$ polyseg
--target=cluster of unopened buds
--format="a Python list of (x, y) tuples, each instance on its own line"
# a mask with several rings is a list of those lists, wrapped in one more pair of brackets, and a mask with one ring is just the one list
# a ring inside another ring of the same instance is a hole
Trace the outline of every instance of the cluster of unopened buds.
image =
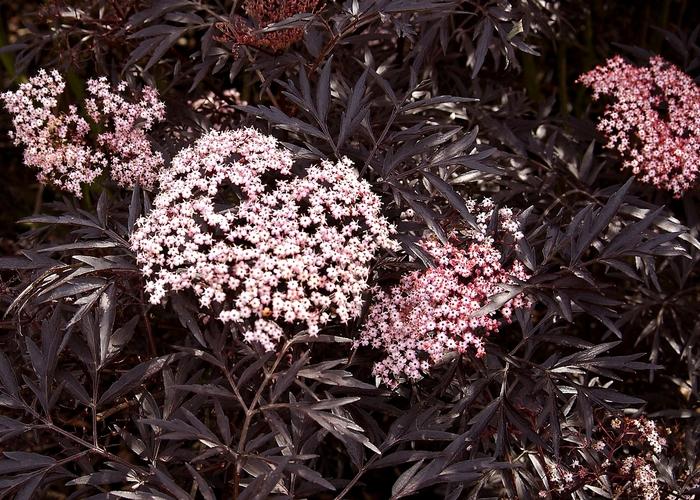
[(599, 430), (600, 438), (590, 443), (580, 451), (584, 459), (593, 451), (593, 455), (584, 461), (586, 467), (576, 458), (568, 465), (551, 462), (547, 464), (547, 475), (552, 487), (551, 491), (541, 490), (539, 497), (548, 498), (552, 491), (558, 494), (576, 491), (584, 486), (598, 483), (601, 477), (606, 477), (610, 485), (615, 489), (614, 493), (618, 499), (624, 493), (626, 498), (640, 498), (646, 500), (661, 500), (661, 491), (654, 460), (660, 458), (667, 443), (654, 422), (644, 417), (637, 418), (619, 417), (607, 419)]
[(297, 14), (304, 13), (313, 13), (319, 3), (319, 0), (271, 0), (264, 2), (257, 0), (244, 0), (243, 8), (248, 17), (254, 24), (239, 16), (235, 16), (231, 22), (219, 22), (216, 26), (221, 33), (217, 38), (221, 41), (232, 42), (235, 48), (242, 46), (249, 46), (276, 52), (282, 51), (303, 38), (304, 32), (303, 27), (289, 27), (266, 32), (260, 32), (271, 25), (292, 17)]
[(609, 97), (612, 101), (606, 108), (597, 128), (607, 137), (607, 146), (619, 153), (623, 160), (623, 166), (629, 168), (641, 181), (672, 192), (676, 198), (697, 185), (700, 163), (700, 89), (690, 76), (659, 56), (652, 57), (647, 67), (638, 67), (627, 63), (617, 55), (606, 63), (581, 76), (578, 81), (593, 89), (593, 98)]
[(421, 246), (434, 262), (434, 266), (405, 275), (396, 286), (387, 291), (377, 289), (367, 320), (355, 346), (369, 346), (386, 352), (386, 358), (375, 364), (374, 373), (379, 380), (391, 388), (397, 387), (402, 380), (416, 381), (422, 378), (434, 364), (439, 363), (451, 352), (464, 353), (472, 349), (478, 358), (485, 354), (484, 338), (498, 331), (502, 323), (511, 321), (514, 309), (528, 305), (528, 299), (522, 295), (515, 295), (495, 312), (484, 314), (477, 313), (494, 295), (507, 291), (507, 285), (526, 280), (528, 276), (522, 263), (517, 260), (507, 267), (502, 263), (503, 255), (498, 243), (507, 241), (511, 244), (523, 236), (511, 208), (498, 208), (499, 238), (487, 234), (488, 224), (496, 207), (490, 199), (479, 202), (467, 200), (468, 209), (476, 216), (479, 228), (451, 234), (450, 243), (444, 244), (432, 235), (422, 240)]
[(119, 83), (115, 93), (105, 78), (88, 80), (85, 105), (88, 115), (101, 132), (92, 134), (90, 123), (80, 115), (76, 106), (70, 105), (65, 112), (59, 111), (59, 100), (65, 89), (65, 81), (57, 71), (40, 70), (38, 74), (19, 86), (18, 90), (4, 93), (0, 96), (9, 112), (13, 115), (14, 137), (15, 144), (24, 146), (24, 163), (37, 169), (39, 181), (70, 192), (80, 198), (82, 194), (82, 185), (91, 183), (108, 168), (112, 178), (122, 187), (139, 185), (152, 190), (163, 162), (161, 154), (153, 150), (146, 134), (155, 123), (165, 118), (165, 108), (154, 89), (145, 87), (136, 103), (124, 98), (127, 88), (125, 83)]
[(177, 154), (171, 166), (162, 171), (153, 210), (140, 221), (132, 237), (132, 245), (147, 282), (147, 291), (153, 303), (159, 303), (170, 293), (191, 288), (203, 308), (220, 307), (219, 319), (240, 326), (246, 341), (260, 343), (266, 350), (273, 350), (284, 332), (280, 324), (303, 324), (310, 335), (316, 335), (321, 327), (333, 319), (347, 322), (362, 312), (362, 294), (366, 290), (371, 262), (380, 248), (397, 249), (397, 245), (391, 238), (392, 228), (381, 214), (381, 203), (366, 181), (360, 179), (348, 159), (335, 163), (328, 161), (307, 168), (303, 176), (291, 176), (292, 156), (273, 139), (250, 128), (232, 131), (211, 132)]

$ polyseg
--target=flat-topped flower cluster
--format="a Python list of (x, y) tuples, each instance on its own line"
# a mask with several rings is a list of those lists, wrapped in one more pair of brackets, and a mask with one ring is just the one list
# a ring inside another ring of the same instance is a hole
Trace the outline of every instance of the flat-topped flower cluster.
[[(421, 379), (435, 363), (439, 362), (450, 352), (464, 353), (472, 348), (478, 357), (485, 355), (483, 339), (498, 330), (503, 321), (510, 323), (514, 308), (527, 306), (527, 299), (519, 294), (501, 307), (499, 312), (483, 315), (476, 314), (492, 296), (505, 291), (504, 285), (529, 278), (523, 264), (517, 260), (509, 266), (502, 265), (503, 256), (494, 237), (487, 235), (487, 227), (495, 207), (490, 199), (467, 201), (468, 210), (476, 215), (479, 228), (452, 234), (450, 243), (443, 244), (433, 236), (424, 239), (421, 246), (433, 259), (436, 266), (406, 274), (397, 286), (388, 291), (377, 290), (366, 323), (356, 346), (371, 346), (386, 352), (386, 358), (375, 364), (373, 372), (383, 383), (393, 388), (397, 387), (402, 379), (414, 381)], [(511, 242), (522, 237), (518, 223), (511, 209), (502, 207), (498, 212), (499, 234)]]
[(671, 192), (677, 197), (696, 186), (700, 167), (700, 88), (691, 77), (659, 56), (651, 57), (648, 67), (639, 67), (626, 63), (621, 57), (617, 56), (579, 78), (580, 82), (593, 89), (594, 100), (606, 95), (612, 99), (598, 125), (598, 129), (607, 136), (607, 146), (619, 152), (623, 159), (623, 165), (631, 170), (642, 181)]
[(75, 105), (68, 106), (65, 112), (59, 111), (59, 100), (65, 89), (65, 81), (57, 71), (40, 70), (38, 74), (19, 86), (18, 90), (0, 95), (8, 111), (13, 115), (14, 143), (25, 146), (24, 157), (25, 164), (38, 170), (39, 181), (69, 192), (78, 197), (82, 196), (81, 185), (91, 183), (108, 168), (113, 178), (122, 188), (139, 184), (148, 189), (153, 189), (163, 162), (161, 154), (152, 150), (146, 132), (165, 117), (165, 107), (158, 97), (157, 91), (149, 87), (144, 88), (137, 103), (123, 97), (127, 90), (125, 82), (119, 83), (115, 93), (105, 78), (88, 80), (85, 107), (88, 114), (100, 132), (93, 134), (90, 125), (79, 113)]
[(140, 222), (132, 238), (132, 245), (147, 281), (147, 290), (153, 303), (159, 303), (168, 293), (192, 289), (203, 307), (220, 306), (220, 320), (241, 324), (244, 337), (248, 342), (258, 342), (271, 351), (284, 333), (280, 323), (305, 325), (312, 336), (333, 318), (345, 322), (360, 315), (372, 259), (379, 248), (394, 249), (397, 244), (390, 239), (392, 229), (381, 213), (381, 203), (366, 181), (360, 179), (348, 159), (334, 163), (327, 161), (307, 168), (304, 176), (291, 176), (292, 158), (290, 152), (278, 145), (275, 139), (249, 128), (206, 134), (191, 147), (181, 150), (160, 176), (160, 191), (154, 201), (154, 209)]

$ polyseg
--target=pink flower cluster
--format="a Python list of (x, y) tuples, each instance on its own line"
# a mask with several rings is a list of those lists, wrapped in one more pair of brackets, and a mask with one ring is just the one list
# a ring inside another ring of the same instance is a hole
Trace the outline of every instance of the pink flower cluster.
[(633, 480), (632, 485), (639, 495), (637, 498), (648, 500), (660, 500), (661, 498), (656, 471), (645, 458), (637, 456), (629, 456), (624, 459), (622, 467), (620, 469), (620, 473), (633, 476)]
[[(396, 388), (402, 379), (417, 380), (427, 373), (432, 365), (439, 362), (450, 352), (463, 353), (472, 348), (478, 357), (485, 354), (483, 338), (498, 330), (503, 321), (510, 322), (514, 308), (528, 306), (528, 300), (520, 294), (502, 306), (498, 314), (476, 315), (476, 311), (486, 305), (490, 297), (504, 291), (503, 284), (513, 283), (513, 277), (524, 281), (528, 276), (521, 262), (515, 261), (509, 268), (502, 265), (502, 254), (493, 237), (486, 235), (487, 224), (495, 207), (490, 199), (479, 203), (473, 200), (468, 201), (468, 209), (477, 216), (481, 231), (471, 229), (465, 232), (463, 244), (456, 232), (452, 236), (453, 243), (444, 245), (432, 236), (423, 240), (422, 247), (433, 259), (436, 267), (415, 271), (403, 277), (398, 285), (387, 292), (378, 289), (375, 303), (371, 306), (365, 326), (354, 346), (371, 346), (385, 351), (388, 357), (375, 364), (373, 373), (389, 387)], [(521, 238), (522, 234), (510, 208), (503, 208), (498, 211), (501, 233), (505, 239)]]
[(101, 172), (105, 164), (105, 158), (86, 144), (86, 137), (90, 129), (89, 124), (79, 115), (75, 106), (70, 106), (67, 113), (55, 114), (58, 103), (58, 98), (64, 91), (65, 83), (60, 75), (55, 70), (49, 73), (42, 69), (26, 83), (21, 84), (17, 91), (4, 93), (0, 96), (9, 112), (13, 114), (14, 140), (16, 144), (25, 146), (24, 159), (25, 164), (38, 169), (38, 180), (43, 183), (50, 183), (59, 188), (72, 192), (77, 196), (81, 195), (80, 184), (92, 182)]
[(657, 56), (650, 59), (648, 67), (637, 67), (629, 64), (617, 55), (605, 64), (581, 76), (578, 81), (593, 89), (593, 96), (596, 100), (603, 96), (612, 97), (612, 103), (606, 108), (597, 128), (607, 136), (607, 147), (618, 151), (623, 159), (623, 166), (629, 168), (642, 181), (672, 192), (677, 198), (696, 185), (700, 166), (700, 89), (689, 76), (670, 63)]
[[(58, 112), (59, 100), (65, 89), (65, 82), (57, 71), (40, 70), (38, 74), (19, 86), (17, 91), (4, 93), (0, 96), (9, 112), (13, 115), (14, 137), (15, 144), (25, 146), (24, 163), (38, 170), (38, 180), (82, 197), (81, 184), (91, 184), (106, 168), (110, 168), (112, 176), (118, 184), (124, 187), (140, 184), (149, 189), (154, 187), (158, 171), (163, 164), (161, 153), (153, 152), (145, 134), (156, 122), (164, 119), (165, 109), (155, 90), (145, 87), (141, 100), (135, 104), (112, 92), (105, 78), (88, 81), (87, 90), (90, 97), (84, 102), (89, 115), (103, 130), (94, 140), (90, 140), (91, 127), (74, 105), (69, 105), (66, 112)], [(123, 82), (116, 90), (123, 93), (127, 88)]]
[(666, 439), (661, 437), (658, 432), (656, 425), (654, 422), (645, 418), (640, 418), (638, 419), (633, 419), (632, 424), (636, 429), (640, 438), (652, 449), (653, 453), (657, 455), (661, 454), (662, 450), (666, 445)]
[(105, 76), (100, 78), (88, 80), (87, 85), (88, 94), (92, 96), (85, 101), (86, 108), (93, 121), (101, 124), (105, 130), (97, 136), (98, 145), (109, 154), (110, 176), (122, 187), (132, 186), (138, 184), (148, 189), (153, 189), (158, 179), (159, 172), (164, 162), (162, 155), (152, 150), (146, 132), (151, 130), (154, 124), (165, 119), (165, 104), (159, 100), (157, 91), (151, 87), (144, 87), (138, 102), (132, 104), (122, 96), (127, 90), (126, 82), (121, 82), (117, 87), (117, 93), (113, 92)]
[(279, 322), (305, 324), (311, 336), (334, 317), (344, 322), (360, 315), (371, 262), (379, 248), (397, 248), (390, 236), (393, 230), (381, 214), (381, 203), (368, 184), (359, 178), (348, 159), (334, 164), (326, 161), (306, 169), (306, 176), (290, 176), (292, 158), (290, 152), (278, 146), (275, 139), (251, 129), (211, 132), (178, 154), (160, 177), (160, 192), (154, 200), (154, 209), (140, 221), (132, 239), (132, 245), (147, 281), (147, 290), (153, 303), (159, 303), (169, 292), (192, 289), (203, 307), (222, 304), (219, 319), (241, 325), (245, 341), (261, 343), (269, 351), (284, 334)]
[[(599, 428), (601, 439), (591, 443), (584, 439), (580, 447), (578, 456), (584, 459), (584, 465), (576, 458), (567, 466), (562, 463), (547, 462), (548, 478), (554, 491), (560, 497), (565, 493), (572, 493), (587, 485), (595, 485), (611, 491), (616, 498), (641, 498), (648, 500), (660, 500), (661, 490), (655, 465), (655, 458), (659, 459), (668, 442), (662, 435), (654, 422), (644, 417), (636, 418), (623, 417), (610, 419)], [(550, 492), (543, 490), (539, 496), (548, 497)], [(637, 454), (630, 454), (634, 449)]]
[[(632, 478), (632, 487), (636, 492), (639, 498), (646, 500), (659, 500), (661, 497), (658, 478), (653, 459), (660, 456), (667, 443), (666, 438), (661, 436), (655, 422), (644, 417), (636, 418), (612, 419), (611, 428), (619, 433), (619, 439), (622, 443), (642, 449), (647, 448), (646, 452), (624, 458), (618, 472), (623, 475)], [(619, 447), (613, 445), (605, 447), (613, 451)], [(613, 465), (609, 459), (608, 465)]]
[(625, 418), (624, 422), (619, 419), (614, 419), (611, 426), (614, 429), (618, 429), (628, 444), (636, 445), (640, 447), (648, 447), (648, 451), (642, 454), (625, 457), (619, 469), (619, 473), (632, 478), (632, 486), (643, 500), (657, 500), (661, 498), (659, 484), (653, 458), (660, 456), (667, 443), (666, 438), (661, 437), (654, 421), (642, 417), (640, 418)]

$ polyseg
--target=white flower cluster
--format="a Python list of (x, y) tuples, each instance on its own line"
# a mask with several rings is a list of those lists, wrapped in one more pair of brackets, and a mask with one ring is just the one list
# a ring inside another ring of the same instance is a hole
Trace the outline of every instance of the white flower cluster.
[(311, 336), (334, 317), (345, 323), (361, 314), (362, 294), (366, 289), (371, 262), (379, 248), (397, 248), (390, 236), (393, 230), (381, 213), (381, 201), (358, 176), (348, 159), (335, 163), (326, 161), (308, 168), (304, 176), (291, 176), (292, 156), (273, 139), (249, 128), (235, 131), (212, 132), (199, 139), (192, 147), (182, 150), (160, 177), (160, 191), (154, 201), (154, 209), (140, 221), (132, 239), (132, 245), (147, 281), (147, 290), (153, 303), (159, 303), (169, 292), (192, 289), (203, 307), (221, 305), (220, 319), (242, 325), (244, 338), (250, 342), (258, 342), (271, 351), (283, 334), (279, 322), (305, 324)]

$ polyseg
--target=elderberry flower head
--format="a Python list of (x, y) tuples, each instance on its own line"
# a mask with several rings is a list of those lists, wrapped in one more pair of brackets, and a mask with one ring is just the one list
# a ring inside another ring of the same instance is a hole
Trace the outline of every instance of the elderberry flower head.
[(220, 304), (219, 319), (240, 325), (245, 340), (261, 344), (271, 351), (284, 332), (280, 324), (303, 324), (313, 336), (320, 327), (335, 318), (345, 323), (360, 314), (371, 262), (379, 248), (397, 248), (390, 236), (393, 230), (381, 213), (381, 203), (366, 181), (360, 180), (348, 159), (308, 167), (304, 176), (291, 176), (292, 157), (289, 151), (280, 147), (275, 139), (251, 129), (240, 129), (235, 131), (211, 132), (180, 152), (160, 177), (160, 192), (154, 200), (154, 209), (139, 221), (131, 243), (145, 277), (151, 302), (158, 303), (172, 292), (191, 288), (204, 308)]
[(88, 123), (79, 115), (76, 107), (71, 106), (66, 113), (57, 114), (58, 100), (65, 88), (65, 82), (58, 72), (54, 70), (49, 73), (42, 69), (26, 83), (22, 83), (16, 91), (3, 93), (0, 97), (3, 101), (6, 108), (13, 116), (13, 137), (15, 144), (25, 146), (24, 161), (26, 165), (38, 169), (37, 178), (42, 183), (48, 183), (81, 197), (81, 183), (89, 184), (99, 176), (107, 161), (101, 153), (93, 150), (87, 143), (86, 138), (90, 128)]
[(621, 474), (632, 475), (633, 479), (632, 485), (639, 498), (646, 500), (661, 500), (659, 484), (656, 471), (643, 457), (635, 456), (630, 456), (625, 458), (620, 469)]
[(623, 166), (630, 169), (641, 181), (672, 192), (677, 198), (696, 185), (700, 166), (700, 89), (692, 78), (659, 56), (650, 58), (649, 67), (638, 67), (628, 64), (621, 57), (617, 56), (580, 77), (578, 81), (593, 89), (593, 97), (596, 101), (602, 96), (610, 97), (612, 101), (606, 108), (597, 128), (607, 137), (607, 146), (620, 154), (623, 160)]
[[(390, 388), (397, 388), (401, 379), (418, 380), (450, 352), (464, 353), (472, 348), (480, 358), (485, 354), (483, 338), (498, 331), (502, 321), (510, 322), (514, 308), (528, 306), (528, 300), (520, 295), (513, 298), (502, 306), (498, 314), (476, 315), (476, 311), (485, 305), (490, 297), (505, 290), (503, 284), (513, 283), (513, 277), (524, 281), (528, 276), (522, 263), (516, 260), (509, 268), (502, 265), (502, 255), (493, 237), (486, 234), (487, 224), (495, 207), (490, 199), (480, 203), (468, 199), (467, 207), (476, 217), (480, 227), (466, 231), (463, 244), (456, 233), (452, 234), (450, 243), (443, 244), (433, 237), (424, 238), (421, 245), (434, 261), (435, 267), (413, 272), (403, 277), (398, 285), (387, 292), (378, 290), (359, 339), (355, 343), (355, 347), (368, 346), (385, 351), (386, 358), (374, 365), (373, 373)], [(502, 208), (498, 213), (501, 232), (508, 239), (523, 237), (510, 208)]]
[(632, 423), (639, 433), (640, 438), (644, 440), (651, 448), (656, 455), (660, 455), (664, 446), (666, 445), (666, 440), (659, 435), (655, 422), (642, 417), (637, 419), (632, 420)]
[(14, 143), (25, 147), (24, 156), (25, 164), (38, 170), (39, 181), (70, 192), (81, 198), (81, 184), (91, 184), (108, 167), (113, 178), (122, 188), (139, 184), (151, 190), (154, 186), (163, 160), (161, 154), (153, 151), (145, 134), (156, 122), (164, 119), (165, 109), (155, 90), (148, 87), (144, 89), (140, 100), (134, 103), (122, 96), (126, 90), (125, 82), (119, 85), (115, 94), (105, 78), (88, 80), (85, 106), (91, 120), (100, 125), (101, 132), (92, 137), (90, 125), (79, 113), (75, 105), (68, 106), (67, 112), (59, 112), (59, 100), (65, 89), (65, 81), (57, 71), (40, 70), (38, 74), (19, 86), (18, 90), (0, 95), (7, 109), (13, 115)]
[(87, 90), (90, 97), (85, 101), (86, 108), (92, 120), (103, 125), (104, 131), (97, 136), (97, 143), (109, 156), (110, 175), (120, 186), (126, 187), (138, 184), (149, 190), (155, 188), (159, 171), (165, 162), (160, 152), (154, 152), (145, 133), (151, 130), (154, 124), (165, 119), (165, 106), (159, 99), (157, 91), (151, 87), (144, 87), (139, 101), (133, 103), (123, 97), (127, 87), (124, 81), (117, 86), (117, 92), (113, 92), (106, 78), (87, 80)]

